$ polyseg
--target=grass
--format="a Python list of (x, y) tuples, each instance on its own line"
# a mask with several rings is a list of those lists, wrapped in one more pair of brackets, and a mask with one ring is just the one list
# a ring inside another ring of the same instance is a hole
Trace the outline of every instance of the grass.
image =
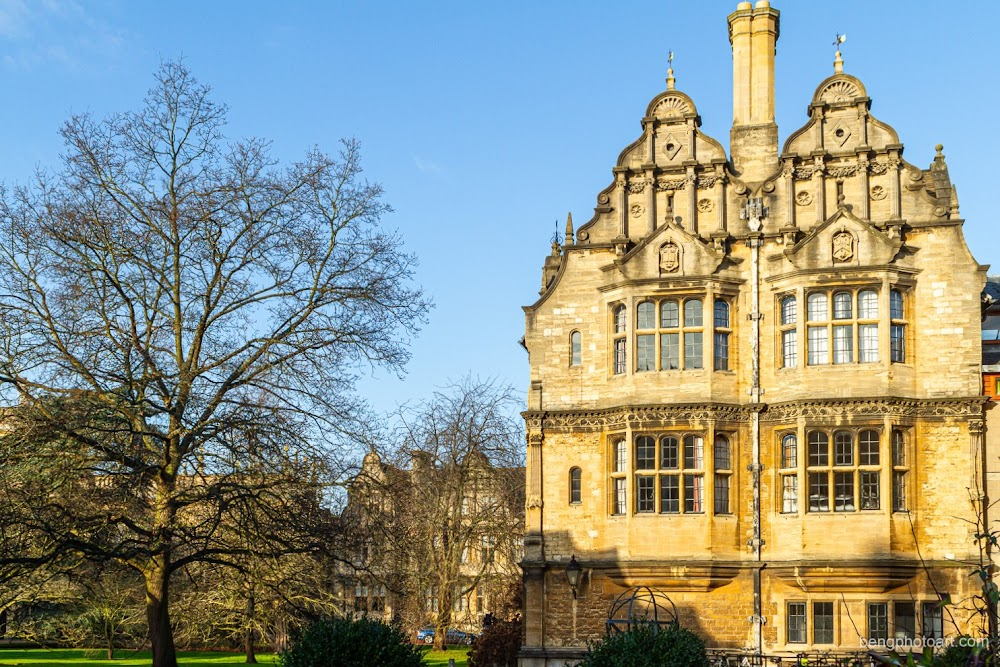
[[(59, 650), (37, 649), (12, 649), (0, 648), (0, 665), (35, 667), (146, 667), (151, 664), (150, 652), (116, 651), (116, 659), (112, 661), (105, 660), (105, 651), (101, 649), (81, 649)], [(244, 664), (245, 657), (243, 653), (212, 652), (182, 652), (178, 652), (178, 664), (183, 667), (219, 667)], [(456, 667), (467, 667), (467, 648), (455, 647), (445, 651), (428, 650), (424, 655), (425, 663), (430, 667), (447, 667), (449, 658), (454, 658)], [(257, 653), (257, 661), (263, 667), (271, 667), (276, 664), (276, 655), (269, 653)]]
[[(0, 665), (22, 665), (26, 667), (98, 667), (147, 667), (152, 663), (149, 651), (116, 651), (114, 661), (105, 660), (106, 652), (102, 649), (82, 649), (60, 650), (36, 649), (0, 649)], [(187, 667), (216, 667), (245, 664), (245, 655), (241, 653), (215, 652), (178, 652), (178, 664)], [(257, 653), (257, 661), (263, 667), (269, 667), (275, 664), (275, 655), (268, 653)]]

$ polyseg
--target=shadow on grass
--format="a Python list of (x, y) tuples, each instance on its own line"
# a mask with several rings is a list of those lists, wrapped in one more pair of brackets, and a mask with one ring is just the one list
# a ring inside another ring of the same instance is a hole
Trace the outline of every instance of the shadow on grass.
[[(59, 650), (37, 649), (14, 649), (0, 648), (0, 665), (9, 666), (23, 665), (27, 667), (64, 667), (77, 666), (81, 667), (103, 665), (107, 667), (147, 667), (152, 663), (149, 651), (115, 651), (115, 660), (109, 661), (105, 659), (105, 651), (101, 649), (75, 649)], [(178, 652), (178, 664), (184, 667), (214, 667), (245, 664), (245, 655), (241, 653), (215, 652)], [(257, 653), (257, 661), (263, 667), (270, 667), (276, 664), (276, 655), (268, 653)], [(443, 664), (447, 665), (447, 659)]]

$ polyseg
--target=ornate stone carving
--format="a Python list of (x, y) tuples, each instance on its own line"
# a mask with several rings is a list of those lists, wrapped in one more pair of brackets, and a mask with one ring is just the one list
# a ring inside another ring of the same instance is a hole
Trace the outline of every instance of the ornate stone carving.
[(633, 218), (639, 218), (643, 214), (645, 210), (642, 204), (635, 203), (630, 206), (630, 212)]
[(627, 191), (631, 194), (638, 194), (642, 193), (645, 189), (647, 182), (643, 179), (639, 179), (628, 182), (627, 186)]
[(857, 85), (850, 81), (844, 80), (839, 80), (833, 82), (828, 85), (819, 93), (817, 97), (824, 102), (843, 102), (852, 100), (862, 94)]
[(968, 423), (968, 427), (971, 434), (976, 435), (981, 435), (984, 430), (984, 421), (981, 419), (970, 419)]
[(835, 178), (841, 178), (852, 177), (856, 175), (858, 169), (857, 165), (849, 165), (851, 166), (831, 167), (827, 172), (830, 177)]
[(812, 195), (807, 191), (800, 191), (795, 198), (796, 203), (801, 206), (805, 206), (809, 205), (812, 201)]
[(675, 273), (679, 270), (681, 263), (680, 247), (670, 239), (660, 247), (659, 256), (659, 266), (661, 274), (668, 273)]
[(601, 193), (598, 197), (598, 203), (601, 205), (607, 205), (610, 201), (609, 195), (605, 193)]
[(856, 417), (862, 420), (887, 416), (900, 418), (927, 417), (964, 418), (982, 419), (982, 401), (978, 399), (930, 400), (887, 398), (885, 399), (870, 399), (819, 401), (803, 401), (768, 405), (766, 411), (762, 413), (761, 420), (767, 422), (779, 422), (794, 421), (801, 417), (807, 419), (839, 419)]
[(834, 261), (839, 262), (847, 262), (854, 258), (855, 251), (854, 246), (854, 236), (845, 230), (843, 230), (834, 234), (832, 238), (832, 252)]
[(585, 231), (586, 230), (582, 230), (577, 233), (577, 242), (581, 242), (589, 240), (589, 232)]
[(877, 185), (873, 187), (872, 186), (870, 194), (873, 200), (882, 200), (886, 198), (887, 192), (885, 188), (880, 185)]
[[(529, 433), (527, 437), (528, 442), (529, 446), (541, 446), (545, 437), (540, 433)], [(539, 428), (541, 425), (539, 423)]]
[(684, 179), (657, 180), (655, 187), (657, 191), (662, 191), (683, 190), (687, 183), (687, 179), (683, 178)]
[(530, 510), (533, 509), (540, 509), (543, 507), (543, 503), (540, 497), (532, 496), (527, 499), (526, 504), (526, 509)]
[(685, 114), (694, 112), (689, 103), (680, 96), (670, 95), (661, 100), (653, 110), (654, 117), (671, 118), (681, 117)]
[(709, 198), (704, 198), (698, 201), (697, 205), (700, 212), (711, 212), (714, 208), (714, 204)]
[(887, 172), (889, 168), (889, 164), (883, 162), (873, 161), (868, 164), (869, 173), (879, 175), (883, 174)]
[(808, 180), (812, 178), (816, 168), (810, 167), (801, 167), (793, 170), (795, 180)]
[(716, 183), (722, 181), (721, 177), (717, 176), (702, 176), (697, 179), (697, 188), (707, 189), (712, 188)]

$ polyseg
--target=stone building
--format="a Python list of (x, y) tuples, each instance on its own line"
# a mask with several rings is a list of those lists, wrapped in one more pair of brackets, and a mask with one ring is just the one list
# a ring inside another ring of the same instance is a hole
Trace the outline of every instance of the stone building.
[[(572, 221), (544, 264), (541, 297), (525, 310), (530, 369), (524, 581), (526, 631), (522, 667), (560, 666), (583, 653), (587, 640), (603, 636), (609, 605), (629, 587), (649, 586), (669, 595), (683, 624), (704, 636), (709, 646), (772, 655), (863, 650), (868, 640), (912, 642), (977, 630), (976, 612), (962, 608), (978, 586), (969, 575), (980, 552), (973, 536), (982, 498), (983, 401), (980, 374), (980, 295), (987, 273), (966, 248), (958, 204), (941, 148), (927, 169), (906, 162), (897, 132), (871, 114), (872, 101), (862, 81), (847, 73), (838, 51), (832, 75), (819, 83), (808, 104), (808, 120), (779, 146), (774, 114), (774, 61), (780, 13), (764, 0), (740, 3), (728, 18), (733, 57), (733, 120), (729, 148), (702, 133), (696, 102), (675, 87), (673, 74), (642, 116), (642, 135), (619, 155), (610, 185), (598, 194), (594, 217), (573, 232)], [(573, 556), (582, 568), (580, 583), (571, 591), (565, 570)]]

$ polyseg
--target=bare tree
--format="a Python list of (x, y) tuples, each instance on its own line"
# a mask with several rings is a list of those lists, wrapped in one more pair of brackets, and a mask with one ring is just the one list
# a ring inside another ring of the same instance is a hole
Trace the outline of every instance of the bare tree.
[(360, 413), (350, 391), (360, 364), (399, 370), (409, 355), (404, 341), (421, 325), (429, 303), (411, 281), (415, 259), (402, 251), (399, 237), (377, 226), (387, 210), (380, 187), (362, 180), (358, 144), (346, 140), (338, 157), (311, 150), (301, 162), (279, 167), (263, 140), (226, 141), (222, 133), (226, 112), (179, 62), (166, 62), (156, 74), (156, 82), (140, 110), (96, 120), (88, 115), (72, 116), (61, 130), (66, 144), (65, 167), (56, 175), (41, 174), (33, 187), (0, 191), (0, 394), (9, 409), (0, 467), (0, 570), (71, 564), (74, 559), (117, 559), (142, 575), (154, 666), (176, 665), (169, 610), (171, 575), (199, 560), (237, 567), (249, 541), (232, 537), (231, 525), (253, 532), (253, 550), (266, 553), (315, 549), (315, 532), (330, 527), (321, 486), (342, 472), (329, 467), (336, 439)]
[[(453, 610), (472, 590), (488, 586), (498, 595), (510, 589), (509, 583), (521, 579), (517, 564), (523, 525), (524, 483), (522, 427), (516, 413), (517, 397), (509, 387), (468, 379), (434, 395), (431, 399), (400, 414), (401, 429), (393, 450), (381, 458), (391, 462), (389, 474), (367, 476), (351, 494), (370, 503), (364, 512), (371, 518), (365, 524), (375, 542), (371, 551), (382, 559), (370, 565), (370, 571), (399, 575), (403, 569), (402, 585), (417, 616), (434, 618), (436, 648), (444, 646), (447, 628), (453, 623)], [(399, 577), (390, 583), (399, 585)]]

